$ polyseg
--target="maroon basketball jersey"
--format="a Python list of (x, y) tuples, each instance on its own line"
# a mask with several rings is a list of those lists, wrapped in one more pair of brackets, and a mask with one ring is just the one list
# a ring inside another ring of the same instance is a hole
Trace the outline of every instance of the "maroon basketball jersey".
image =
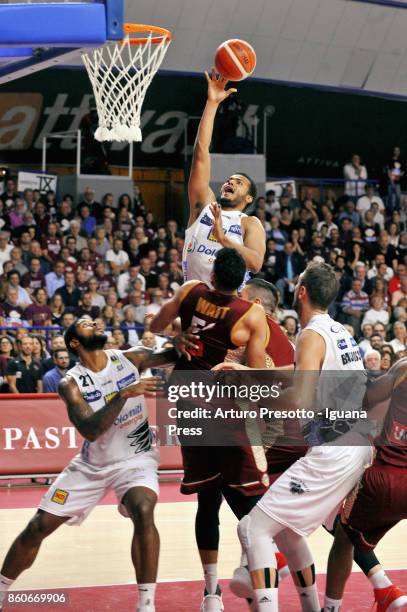
[(180, 311), (182, 330), (184, 331), (191, 327), (193, 332), (199, 335), (200, 339), (197, 343), (199, 347), (197, 351), (192, 354), (191, 362), (182, 356), (176, 366), (177, 370), (189, 370), (193, 369), (208, 370), (225, 359), (228, 350), (238, 348), (231, 340), (231, 333), (234, 326), (253, 306), (253, 304), (236, 296), (223, 294), (215, 290), (210, 289), (206, 284), (200, 283), (191, 289), (181, 304)]
[[(307, 450), (301, 445), (305, 444), (301, 432), (298, 419), (284, 419), (284, 432), (282, 436), (276, 440), (267, 455), (268, 460), (277, 463), (285, 460), (288, 452), (293, 454), (300, 453), (301, 457)], [(281, 327), (268, 315), (266, 315), (269, 331), (269, 337), (266, 349), (266, 354), (270, 357), (273, 362), (275, 367), (294, 365), (295, 353), (294, 347)], [(286, 445), (293, 444), (293, 448)], [(269, 366), (266, 358), (267, 368)]]
[(393, 391), (389, 409), (386, 416), (381, 434), (376, 442), (377, 450), (376, 461), (382, 463), (398, 467), (407, 467), (407, 381), (403, 381)]
[(278, 324), (267, 314), (267, 321), (269, 329), (269, 337), (265, 352), (270, 356), (273, 361), (275, 366), (279, 367), (291, 365), (294, 363), (294, 348), (287, 336)]

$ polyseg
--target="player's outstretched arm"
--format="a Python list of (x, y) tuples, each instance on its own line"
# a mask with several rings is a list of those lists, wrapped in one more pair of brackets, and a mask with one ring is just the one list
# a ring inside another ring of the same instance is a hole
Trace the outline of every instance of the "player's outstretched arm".
[(189, 329), (171, 339), (175, 348), (169, 348), (157, 351), (147, 347), (139, 346), (123, 351), (124, 356), (130, 361), (141, 371), (151, 368), (165, 367), (176, 363), (181, 354), (185, 356), (187, 360), (192, 360), (189, 351), (198, 349), (196, 342), (200, 337), (191, 333)]
[(70, 419), (82, 436), (91, 442), (95, 441), (97, 438), (108, 430), (122, 409), (126, 401), (131, 397), (136, 397), (145, 393), (153, 393), (158, 390), (162, 389), (162, 381), (156, 377), (145, 378), (140, 380), (137, 384), (131, 385), (121, 390), (102, 408), (94, 413), (92, 409), (83, 397), (75, 381), (70, 377), (65, 377), (59, 382), (58, 392), (66, 405)]
[(206, 71), (205, 74), (208, 86), (208, 96), (206, 105), (199, 125), (194, 148), (192, 164), (188, 187), (188, 191), (190, 207), (190, 216), (188, 225), (191, 225), (195, 220), (204, 206), (216, 199), (209, 185), (210, 181), (211, 166), (210, 159), (210, 146), (212, 138), (215, 116), (220, 103), (237, 90), (233, 88), (225, 90), (228, 81), (222, 76), (217, 76), (215, 69), (212, 69), (211, 76)]
[(177, 361), (178, 354), (175, 348), (169, 348), (157, 351), (148, 347), (140, 346), (136, 346), (136, 347), (123, 351), (123, 355), (141, 371), (151, 368), (157, 368), (172, 365)]
[(183, 284), (175, 294), (173, 298), (163, 305), (160, 310), (151, 321), (150, 326), (150, 331), (154, 333), (160, 333), (178, 317), (181, 304), (184, 299), (194, 286), (198, 285), (201, 281), (192, 280)]

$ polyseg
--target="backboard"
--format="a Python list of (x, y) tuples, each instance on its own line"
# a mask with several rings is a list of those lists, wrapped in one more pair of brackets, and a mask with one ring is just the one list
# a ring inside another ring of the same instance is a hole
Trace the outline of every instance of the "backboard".
[(77, 55), (81, 49), (101, 46), (110, 41), (123, 39), (124, 0), (95, 0), (82, 2), (24, 2), (20, 3), (0, 2), (0, 84), (25, 76), (31, 73), (66, 61)]

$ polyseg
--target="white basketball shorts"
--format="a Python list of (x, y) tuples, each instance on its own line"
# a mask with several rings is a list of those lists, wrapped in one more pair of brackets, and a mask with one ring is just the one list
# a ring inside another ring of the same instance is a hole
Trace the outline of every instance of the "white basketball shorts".
[(127, 491), (132, 488), (141, 486), (149, 488), (158, 495), (159, 491), (158, 477), (159, 451), (154, 448), (131, 459), (101, 468), (96, 468), (82, 461), (80, 456), (75, 457), (60, 474), (41, 500), (38, 508), (55, 515), (71, 517), (65, 524), (72, 525), (79, 525), (102, 499), (108, 491), (113, 490), (117, 496), (119, 512), (124, 516), (128, 516), (126, 509), (121, 502)]
[(275, 481), (257, 504), (262, 511), (282, 525), (303, 536), (308, 536), (324, 523), (329, 528), (346, 497), (361, 478), (365, 469), (373, 462), (374, 448), (358, 433), (350, 432), (340, 437), (340, 441), (310, 448), (306, 455), (298, 460)]

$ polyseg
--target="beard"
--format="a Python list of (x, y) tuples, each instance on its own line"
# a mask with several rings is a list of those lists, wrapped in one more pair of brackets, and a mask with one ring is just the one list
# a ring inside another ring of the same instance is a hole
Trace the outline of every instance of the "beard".
[(81, 336), (78, 338), (81, 345), (85, 350), (90, 351), (94, 351), (103, 349), (105, 345), (108, 337), (104, 334), (98, 334), (100, 335), (88, 336), (90, 337)]
[(239, 204), (240, 203), (235, 200), (231, 200), (227, 198), (222, 198), (221, 196), (218, 200), (218, 201), (222, 209), (232, 209), (236, 208)]
[(302, 313), (303, 308), (302, 307), (302, 303), (299, 301), (297, 296), (294, 296), (293, 304), (293, 308), (295, 309), (299, 316), (300, 318)]

